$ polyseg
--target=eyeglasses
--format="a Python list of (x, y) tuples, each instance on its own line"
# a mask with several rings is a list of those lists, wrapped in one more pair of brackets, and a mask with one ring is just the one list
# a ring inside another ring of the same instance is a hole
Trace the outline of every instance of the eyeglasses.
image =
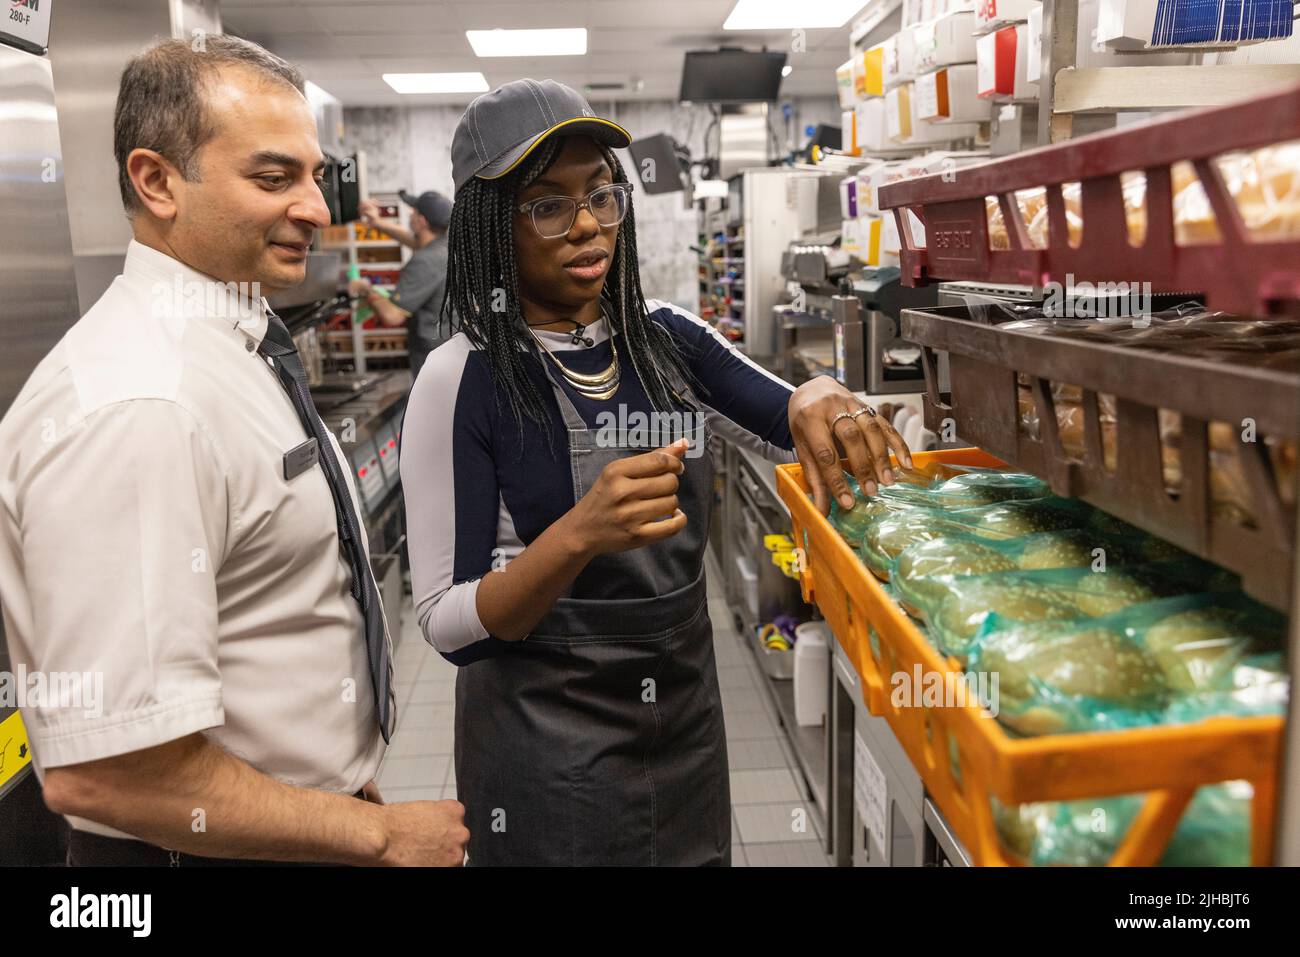
[(613, 183), (594, 190), (581, 202), (568, 197), (558, 196), (546, 196), (526, 202), (517, 208), (520, 213), (530, 215), (533, 226), (540, 237), (545, 239), (556, 238), (566, 235), (573, 227), (579, 209), (587, 208), (598, 224), (604, 228), (619, 225), (625, 217), (630, 207), (631, 183)]

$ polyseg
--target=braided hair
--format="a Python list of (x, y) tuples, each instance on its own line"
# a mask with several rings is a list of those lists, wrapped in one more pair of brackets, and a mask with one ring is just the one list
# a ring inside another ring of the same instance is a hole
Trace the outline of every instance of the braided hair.
[[(446, 292), (438, 326), (455, 325), (486, 358), (499, 400), (504, 392), (521, 432), (525, 417), (541, 427), (550, 440), (552, 431), (542, 395), (525, 370), (525, 356), (530, 353), (540, 362), (545, 361), (529, 331), (522, 309), (513, 236), (515, 197), (555, 163), (565, 139), (555, 135), (540, 145), (526, 163), (500, 179), (485, 180), (473, 177), (457, 193), (449, 226)], [(640, 282), (633, 210), (629, 201), (628, 213), (619, 228), (614, 256), (601, 293), (602, 304), (612, 319), (611, 337), (617, 332), (654, 408), (667, 411), (674, 406), (670, 370), (698, 391), (699, 387), (685, 363), (676, 342), (662, 325), (650, 320)], [(600, 147), (616, 184), (629, 182), (623, 168), (609, 147)]]

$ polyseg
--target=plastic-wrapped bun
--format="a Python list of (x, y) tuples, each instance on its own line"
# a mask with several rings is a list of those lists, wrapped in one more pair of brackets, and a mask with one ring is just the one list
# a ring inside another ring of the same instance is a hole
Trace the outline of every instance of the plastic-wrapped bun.
[[(1103, 866), (1112, 858), (1142, 806), (1141, 794), (1061, 802), (1039, 803), (1007, 807), (994, 799), (992, 805), (994, 821), (1004, 848), (1022, 862), (1037, 866)], [(1246, 866), (1250, 865), (1250, 804), (1254, 790), (1248, 782), (1232, 781), (1200, 788), (1188, 806), (1160, 860), (1161, 866)]]
[(943, 512), (931, 508), (895, 512), (874, 518), (869, 522), (863, 535), (860, 556), (875, 575), (888, 580), (894, 559), (910, 545), (947, 535), (978, 532), (969, 525), (946, 518)]
[(915, 610), (939, 597), (947, 589), (938, 579), (950, 576), (969, 576), (1010, 570), (1016, 567), (1015, 562), (1001, 551), (967, 536), (947, 536), (915, 544), (903, 550), (898, 557), (890, 580), (899, 593), (901, 599)]
[(933, 605), (928, 617), (941, 650), (962, 659), (968, 654), (990, 615), (995, 614), (1004, 621), (1021, 622), (1077, 618), (1081, 611), (1061, 590), (1046, 585), (1006, 579), (998, 575), (976, 578), (952, 580), (943, 598)]
[(974, 521), (982, 533), (990, 533), (997, 537), (1016, 537), (1038, 532), (1076, 527), (1087, 520), (1083, 510), (1053, 506), (1046, 501), (1010, 502), (989, 506), (969, 514), (970, 520)]
[[(1163, 671), (1170, 687), (1181, 692), (1196, 692), (1217, 689), (1233, 689), (1236, 669), (1248, 655), (1263, 648), (1277, 640), (1264, 634), (1261, 625), (1264, 615), (1245, 608), (1211, 606), (1179, 612), (1164, 617), (1148, 627), (1143, 636), (1143, 642)], [(1237, 676), (1244, 684), (1250, 681), (1245, 674)]]
[[(1095, 560), (1094, 549), (1101, 547), (1107, 554), (1107, 561), (1111, 560), (1110, 552), (1116, 550), (1100, 540), (1099, 536), (1076, 530), (1069, 530), (1061, 532), (1047, 532), (1032, 536), (1026, 540), (1025, 545), (1018, 558), (1017, 565), (1020, 569), (1027, 570), (1074, 567), (1089, 567)], [(1117, 553), (1114, 558), (1121, 558)]]
[(1074, 601), (1082, 612), (1090, 616), (1099, 616), (1114, 613), (1131, 605), (1156, 599), (1160, 595), (1144, 576), (1131, 569), (1109, 569), (1104, 572), (1093, 573), (1083, 578), (1077, 583)]
[(953, 477), (932, 490), (937, 505), (948, 508), (965, 508), (1013, 500), (1025, 500), (1041, 498), (1051, 494), (1047, 484), (1035, 476), (1019, 473), (983, 472), (971, 472)]
[(1065, 626), (1052, 624), (1040, 629), (1031, 624), (1003, 629), (984, 640), (977, 651), (973, 668), (999, 675), (999, 721), (1023, 734), (1036, 735), (1091, 730), (1102, 730), (1151, 723), (1149, 713), (1164, 706), (1169, 691), (1160, 668), (1150, 653), (1114, 629), (1084, 620)]

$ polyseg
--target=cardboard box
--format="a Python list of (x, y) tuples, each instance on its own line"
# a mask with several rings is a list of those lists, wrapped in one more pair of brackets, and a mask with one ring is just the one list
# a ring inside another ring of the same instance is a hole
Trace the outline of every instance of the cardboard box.
[(853, 69), (854, 61), (861, 58), (854, 57), (836, 69), (836, 81), (839, 106), (843, 110), (851, 109), (857, 100), (854, 88)]
[(857, 178), (855, 174), (840, 181), (840, 204), (842, 219), (854, 219), (858, 217), (857, 196)]
[(903, 84), (888, 91), (885, 97), (887, 128), (889, 138), (899, 144), (905, 144), (912, 136), (911, 106), (910, 102), (911, 84)]
[(884, 44), (871, 48), (852, 58), (853, 91), (857, 100), (884, 95), (883, 74)]
[(976, 34), (982, 34), (998, 30), (1012, 24), (1027, 22), (1030, 11), (1039, 0), (978, 0), (975, 7), (976, 23)]
[(1042, 4), (1038, 2), (1031, 11), (1027, 23), (1027, 34), (1028, 42), (1026, 68), (1026, 78), (1028, 82), (1038, 83), (1041, 75), (1041, 56), (1042, 22), (1043, 13)]
[(957, 63), (974, 63), (976, 58), (973, 12), (959, 12), (947, 14), (935, 20), (920, 24), (913, 28), (914, 69), (918, 75), (930, 72), (940, 67)]
[(897, 144), (893, 143), (888, 134), (886, 118), (886, 100), (882, 98), (873, 98), (860, 102), (855, 109), (855, 127), (859, 152), (855, 155), (869, 154), (874, 151), (897, 149)]
[(886, 183), (902, 178), (907, 167), (906, 161), (888, 161), (871, 165), (858, 172), (857, 196), (859, 216), (880, 216), (882, 212), (878, 204), (878, 188)]
[(915, 75), (913, 40), (911, 28), (902, 30), (888, 39), (881, 45), (883, 49), (883, 86), (886, 91), (891, 88), (910, 81)]
[(979, 97), (1001, 102), (1011, 102), (1037, 99), (1038, 85), (1027, 80), (1028, 50), (1028, 24), (1018, 24), (978, 38), (977, 43), (977, 88)]
[(989, 102), (978, 95), (977, 64), (970, 63), (951, 65), (919, 77), (913, 85), (913, 96), (915, 103), (915, 114), (918, 120), (930, 123), (964, 123), (988, 121), (992, 118)]
[(843, 151), (854, 156), (859, 155), (856, 131), (856, 109), (851, 109), (841, 113), (841, 146)]

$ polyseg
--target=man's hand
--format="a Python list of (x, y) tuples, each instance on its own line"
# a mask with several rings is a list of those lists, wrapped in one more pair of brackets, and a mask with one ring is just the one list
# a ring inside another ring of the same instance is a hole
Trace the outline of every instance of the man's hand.
[(379, 206), (375, 201), (368, 199), (359, 203), (358, 208), (358, 217), (363, 224), (373, 227), (379, 218)]
[[(847, 457), (854, 475), (867, 496), (875, 493), (878, 484), (888, 485), (894, 482), (888, 451), (893, 449), (903, 466), (910, 469), (912, 462), (909, 449), (891, 424), (882, 417), (863, 410), (868, 408), (848, 390), (829, 376), (821, 376), (800, 386), (789, 399), (788, 417), (796, 452), (818, 509), (825, 515), (829, 509), (832, 492), (844, 508), (852, 508), (854, 500), (840, 465), (841, 457)], [(840, 412), (851, 413), (853, 417), (841, 416)]]
[(388, 835), (387, 849), (380, 863), (386, 866), (459, 866), (463, 864), (469, 833), (464, 824), (464, 806), (453, 800), (438, 801), (413, 801), (384, 806), (386, 831)]
[(348, 287), (348, 295), (352, 298), (368, 298), (373, 290), (372, 284), (367, 280), (363, 278), (349, 280)]

